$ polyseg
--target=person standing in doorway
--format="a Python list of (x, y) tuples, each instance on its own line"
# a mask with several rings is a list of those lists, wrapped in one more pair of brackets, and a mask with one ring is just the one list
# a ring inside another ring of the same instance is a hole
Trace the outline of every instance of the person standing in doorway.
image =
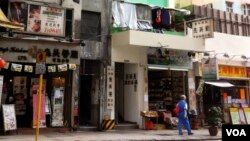
[(186, 102), (186, 97), (185, 95), (181, 95), (180, 97), (180, 101), (177, 103), (177, 107), (178, 105), (180, 109), (178, 115), (178, 127), (179, 135), (183, 135), (182, 129), (183, 127), (183, 124), (187, 130), (188, 134), (189, 135), (193, 135), (193, 132), (192, 134), (191, 129), (188, 116), (188, 106)]

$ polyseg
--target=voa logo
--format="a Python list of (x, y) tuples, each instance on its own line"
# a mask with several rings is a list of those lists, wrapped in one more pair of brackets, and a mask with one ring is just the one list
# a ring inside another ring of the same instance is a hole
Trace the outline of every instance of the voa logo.
[(226, 132), (228, 136), (232, 136), (230, 135), (235, 136), (246, 136), (246, 133), (244, 129), (226, 129)]

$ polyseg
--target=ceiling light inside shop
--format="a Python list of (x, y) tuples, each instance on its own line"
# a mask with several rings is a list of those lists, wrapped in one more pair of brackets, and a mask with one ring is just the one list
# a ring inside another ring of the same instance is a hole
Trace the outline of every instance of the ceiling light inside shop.
[(188, 69), (176, 68), (170, 68), (170, 70), (175, 71), (188, 71)]
[(157, 70), (168, 70), (168, 68), (167, 67), (159, 66), (148, 66), (148, 69)]

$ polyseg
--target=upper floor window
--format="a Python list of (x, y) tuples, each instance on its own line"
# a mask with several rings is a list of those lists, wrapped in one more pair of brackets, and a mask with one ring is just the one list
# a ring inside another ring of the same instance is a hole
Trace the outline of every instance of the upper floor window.
[(242, 6), (243, 10), (243, 14), (246, 15), (250, 15), (250, 5), (249, 4), (245, 4)]
[(213, 8), (213, 4), (211, 3), (204, 5), (205, 7), (213, 9), (211, 8)]
[(233, 12), (233, 3), (231, 2), (226, 2), (226, 11), (229, 12)]
[(86, 11), (82, 11), (81, 30), (81, 39), (92, 40), (100, 41), (101, 39), (101, 35), (100, 37), (101, 31), (101, 14), (97, 12)]

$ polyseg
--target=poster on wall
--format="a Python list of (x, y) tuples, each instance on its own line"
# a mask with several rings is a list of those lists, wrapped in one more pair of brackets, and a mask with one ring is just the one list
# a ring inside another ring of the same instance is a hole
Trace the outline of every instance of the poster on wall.
[(51, 123), (53, 127), (58, 127), (63, 126), (63, 120), (64, 120), (63, 116), (63, 112), (64, 98), (64, 88), (62, 87), (57, 87), (56, 89), (56, 86), (53, 90), (52, 111), (52, 117), (51, 122), (53, 123)]
[(53, 35), (58, 36), (63, 36), (64, 34), (64, 9), (60, 8), (52, 7), (48, 7), (36, 5), (29, 5), (28, 19), (27, 30), (29, 32), (45, 34)]
[(23, 76), (16, 76), (18, 77), (14, 77), (13, 88), (13, 95), (15, 99), (15, 105), (16, 115), (24, 115), (26, 114), (26, 110), (27, 106), (26, 108), (27, 92), (27, 77)]
[(3, 104), (2, 107), (3, 119), (4, 129), (5, 131), (16, 130), (17, 128), (16, 119), (15, 108), (14, 104)]
[(196, 98), (195, 87), (194, 83), (195, 85), (194, 80), (193, 78), (189, 78), (188, 80), (189, 88), (189, 102), (190, 108), (191, 110), (196, 109), (196, 103), (197, 105)]
[(30, 33), (40, 34), (56, 36), (64, 36), (65, 32), (64, 33), (65, 25), (65, 9), (56, 7), (37, 5), (32, 4), (28, 4), (24, 2), (10, 2), (10, 6), (9, 17), (11, 21), (15, 23), (24, 25), (24, 29), (21, 30), (26, 31)]
[(24, 27), (24, 28), (20, 30), (26, 30), (27, 21), (28, 11), (28, 5), (24, 2), (20, 2), (14, 1), (16, 2), (11, 2), (10, 4), (10, 8), (8, 9), (10, 9), (8, 17), (9, 17), (10, 21), (14, 23), (23, 25)]
[[(37, 124), (38, 104), (38, 100), (39, 86), (37, 85), (33, 85), (32, 89), (33, 101), (33, 128), (36, 128)], [(46, 123), (45, 108), (45, 95), (44, 90), (41, 97), (40, 118), (39, 127), (42, 128), (46, 127)]]

